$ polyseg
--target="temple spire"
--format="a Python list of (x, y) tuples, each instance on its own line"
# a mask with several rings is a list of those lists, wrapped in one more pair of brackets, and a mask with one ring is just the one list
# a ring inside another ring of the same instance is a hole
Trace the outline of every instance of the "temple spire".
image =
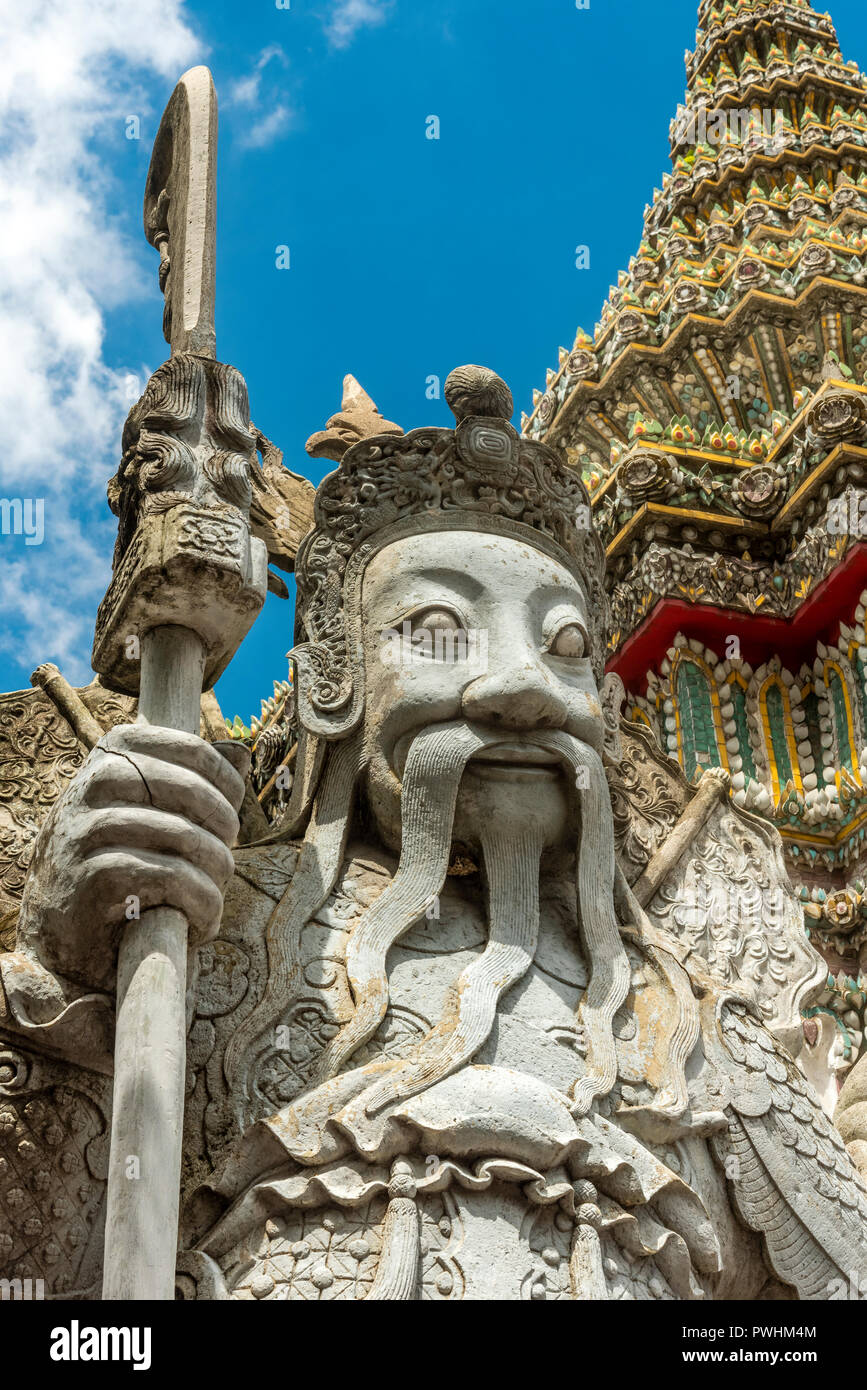
[[(724, 319), (747, 291), (774, 286), (785, 303), (798, 295), (808, 266), (836, 260), (835, 274), (861, 284), (861, 229), (839, 221), (844, 208), (861, 209), (867, 186), (865, 80), (855, 63), (843, 59), (831, 18), (803, 0), (701, 0), (696, 48), (686, 54), (687, 90), (670, 126), (672, 170), (665, 172), (645, 210), (644, 233), (635, 256), (614, 284), (593, 332), (579, 327), (571, 353), (561, 349), (557, 368), (547, 371), (545, 389), (534, 392), (532, 413), (524, 418), (525, 429), (569, 442), (589, 479), (605, 477), (625, 435), (603, 411), (574, 445), (568, 418), (577, 404), (580, 384), (604, 373), (622, 354), (665, 344), (686, 315), (702, 311)], [(692, 402), (700, 396), (708, 409), (690, 424), (703, 438), (711, 424), (733, 418), (747, 433), (763, 424), (754, 407), (735, 406), (723, 396), (725, 373), (710, 376), (701, 368), (702, 391), (679, 400), (681, 416), (693, 417)], [(764, 376), (765, 402), (772, 412), (788, 413), (800, 388), (776, 386)], [(828, 224), (825, 250), (804, 245), (818, 230), (806, 217)], [(652, 411), (663, 428), (677, 388)], [(788, 374), (781, 362), (772, 378), (782, 383)], [(864, 348), (855, 334), (849, 352), (860, 355)], [(654, 388), (637, 408), (644, 418)], [(825, 341), (822, 352), (846, 346)]]
[[(702, 0), (695, 49), (686, 55), (687, 90), (671, 124), (671, 162), (645, 210), (643, 232), (626, 270), (617, 275), (592, 333), (579, 329), (571, 352), (562, 349), (522, 426), (527, 434), (563, 448), (590, 490), (593, 517), (610, 556), (606, 581), (614, 615), (608, 666), (622, 676), (634, 711), (691, 776), (699, 765), (724, 758), (738, 803), (778, 821), (795, 865), (818, 862), (810, 828), (827, 817), (830, 846), (852, 781), (867, 788), (867, 594), (846, 547), (867, 530), (839, 495), (850, 475), (839, 460), (867, 448), (867, 121), (864, 75), (841, 54), (832, 19), (801, 0)], [(836, 647), (796, 639), (805, 605), (832, 576), (843, 595)], [(793, 650), (775, 654), (766, 636), (750, 638), (752, 621), (782, 623)], [(739, 656), (720, 648), (719, 634), (738, 634)], [(848, 830), (833, 862), (855, 852)]]

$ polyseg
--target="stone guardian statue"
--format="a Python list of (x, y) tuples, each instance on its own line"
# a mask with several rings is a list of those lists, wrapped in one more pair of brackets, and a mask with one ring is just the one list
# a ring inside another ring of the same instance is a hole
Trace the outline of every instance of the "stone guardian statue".
[[(603, 679), (607, 625), (602, 554), (582, 482), (553, 449), (515, 433), (510, 390), (491, 370), (467, 365), (445, 384), (456, 427), (403, 430), (382, 418), (355, 382), (315, 449), (340, 461), (316, 492), (312, 525), (298, 547), (294, 691), (282, 734), (292, 793), (271, 817), (243, 759), (228, 757), (204, 701), (199, 732), (134, 721), (129, 686), (111, 673), (79, 692), (45, 671), (35, 692), (0, 698), (0, 767), (6, 767), (11, 821), (0, 825), (3, 950), (0, 954), (0, 1276), (43, 1279), (53, 1297), (106, 1297), (104, 1245), (118, 958), (132, 896), (141, 908), (182, 913), (190, 935), (176, 1288), (183, 1299), (514, 1300), (846, 1299), (854, 1277), (867, 1281), (867, 1190), (851, 1155), (811, 1084), (801, 1014), (824, 983), (824, 967), (806, 939), (775, 830), (730, 803), (724, 776), (709, 774), (693, 789), (642, 730), (621, 718), (617, 685)], [(245, 510), (262, 482), (241, 378), (202, 353), (178, 354), (159, 372), (131, 416), (112, 497), (121, 519), (120, 565), (143, 511), (204, 505)], [(31, 781), (14, 759), (25, 726), (37, 731)], [(277, 508), (269, 509), (269, 551), (287, 556)]]

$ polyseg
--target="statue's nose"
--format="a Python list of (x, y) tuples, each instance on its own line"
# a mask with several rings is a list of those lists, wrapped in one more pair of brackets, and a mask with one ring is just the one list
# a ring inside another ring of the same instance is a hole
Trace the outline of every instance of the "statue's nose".
[(470, 683), (463, 693), (463, 714), (469, 720), (525, 730), (537, 727), (562, 727), (567, 713), (566, 705), (557, 683), (537, 660), (528, 654), (527, 659), (492, 670)]

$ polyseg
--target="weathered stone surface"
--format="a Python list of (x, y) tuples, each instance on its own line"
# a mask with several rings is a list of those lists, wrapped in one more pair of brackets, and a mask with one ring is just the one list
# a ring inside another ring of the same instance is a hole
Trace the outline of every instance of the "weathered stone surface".
[(401, 427), (384, 419), (373, 401), (353, 375), (349, 374), (344, 379), (341, 411), (328, 420), (325, 430), (317, 432), (308, 439), (305, 447), (311, 457), (332, 459), (339, 462), (350, 447), (363, 439), (384, 434), (403, 434)]
[(266, 584), (266, 547), (262, 540), (251, 538), (249, 518), (256, 437), (250, 424), (246, 383), (235, 369), (192, 354), (175, 355), (154, 374), (125, 424), (121, 467), (109, 487), (109, 499), (120, 523), (111, 584), (97, 614), (92, 663), (109, 687), (128, 693), (138, 693), (141, 676), (141, 645), (148, 631), (170, 624), (196, 634), (204, 649), (204, 687), (210, 688), (225, 668), (263, 604)]
[(210, 71), (201, 65), (186, 72), (179, 81), (161, 120), (148, 173), (144, 204), (144, 234), (160, 254), (160, 286), (165, 296), (164, 335), (174, 353), (189, 352), (213, 358), (217, 354), (214, 327), (216, 224), (217, 100)]

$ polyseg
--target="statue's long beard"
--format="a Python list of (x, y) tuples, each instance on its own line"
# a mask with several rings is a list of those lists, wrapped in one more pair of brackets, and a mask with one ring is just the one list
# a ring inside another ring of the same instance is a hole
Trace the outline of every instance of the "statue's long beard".
[(487, 945), (480, 956), (463, 972), (456, 985), (457, 1001), (453, 1015), (433, 1029), (409, 1056), (399, 1062), (393, 1071), (364, 1094), (365, 1111), (369, 1116), (424, 1089), (458, 1069), (473, 1056), (489, 1037), (501, 996), (524, 975), (535, 957), (539, 919), (539, 868), (542, 846), (540, 839), (528, 833), (508, 837), (498, 836), (488, 827), (480, 831), (489, 886), (489, 931)]
[[(442, 888), (447, 873), (458, 788), (468, 760), (482, 749), (494, 746), (504, 738), (463, 723), (430, 728), (413, 742), (403, 776), (403, 834), (400, 864), (394, 881), (357, 926), (347, 950), (346, 967), (356, 1006), (355, 1013), (323, 1054), (316, 1078), (321, 1083), (345, 1068), (355, 1051), (377, 1032), (389, 1003), (386, 957), (392, 945), (419, 919)], [(527, 971), (535, 957), (539, 920), (539, 869), (544, 844), (540, 833), (486, 822), (477, 826), (488, 884), (489, 940), (481, 956), (466, 969), (457, 983), (457, 1004), (449, 1017), (441, 1022), (365, 1096), (365, 1109), (370, 1115), (431, 1085), (465, 1064), (488, 1039), (500, 999)], [(610, 798), (599, 754), (565, 733), (538, 731), (526, 741), (558, 754), (572, 774), (583, 772), (581, 827), (576, 826), (580, 925), (589, 971), (588, 989), (578, 1011), (588, 1042), (587, 1072), (572, 1088), (576, 1111), (587, 1112), (595, 1097), (608, 1093), (616, 1080), (617, 1063), (612, 1029), (613, 1017), (629, 991), (629, 964), (620, 937), (614, 907), (614, 835)]]
[[(430, 727), (412, 741), (402, 779), (402, 841), (399, 865), (394, 879), (358, 923), (347, 946), (346, 969), (355, 1005), (352, 1016), (322, 1052), (312, 1086), (323, 1083), (345, 1069), (356, 1051), (378, 1031), (389, 1005), (387, 958), (391, 947), (423, 916), (443, 888), (449, 864), (458, 791), (468, 761), (477, 753), (506, 739), (463, 722)], [(541, 831), (487, 823), (478, 827), (488, 887), (489, 940), (482, 954), (459, 977), (456, 1007), (364, 1095), (365, 1108), (370, 1115), (435, 1083), (469, 1061), (489, 1037), (500, 999), (528, 970), (536, 953), (539, 917), (539, 869), (544, 844)], [(620, 937), (614, 903), (614, 834), (610, 798), (601, 760), (595, 751), (563, 732), (539, 731), (525, 736), (527, 742), (556, 753), (584, 787), (570, 803), (580, 808), (580, 825), (576, 823), (579, 926), (589, 972), (588, 988), (577, 1012), (587, 1040), (587, 1068), (572, 1088), (576, 1111), (583, 1113), (613, 1086), (618, 1068), (611, 1024), (629, 989), (629, 963)], [(230, 1080), (247, 1049), (284, 1015), (300, 971), (300, 938), (304, 925), (334, 888), (345, 847), (347, 829), (336, 824), (338, 796), (346, 796), (356, 757), (345, 745), (333, 750), (292, 886), (272, 916), (268, 931), (269, 979), (266, 995), (236, 1034), (225, 1064)]]

